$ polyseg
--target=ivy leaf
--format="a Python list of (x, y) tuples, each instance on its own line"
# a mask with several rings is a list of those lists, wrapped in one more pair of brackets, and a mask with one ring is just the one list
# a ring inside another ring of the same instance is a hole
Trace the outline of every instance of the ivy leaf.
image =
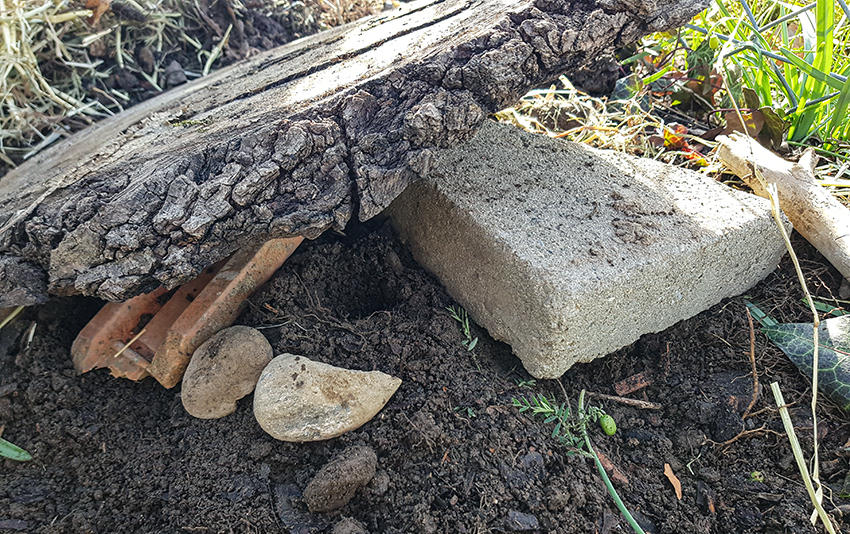
[[(845, 411), (850, 411), (850, 314), (821, 321), (819, 329), (819, 356), (818, 375), (819, 389)], [(811, 376), (813, 368), (813, 325), (809, 323), (788, 323), (762, 327), (762, 332), (785, 353), (794, 364), (805, 374)]]

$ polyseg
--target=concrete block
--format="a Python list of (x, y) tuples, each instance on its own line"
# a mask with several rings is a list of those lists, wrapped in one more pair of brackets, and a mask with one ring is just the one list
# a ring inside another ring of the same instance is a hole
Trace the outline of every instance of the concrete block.
[(753, 286), (775, 268), (785, 249), (766, 200), (724, 186), (700, 174), (653, 161), (552, 139), (491, 122), (469, 143), (444, 153), (429, 177), (411, 186), (387, 209), (403, 239), (408, 242), (417, 260), (441, 279), (450, 293), (494, 338), (509, 343), (530, 374), (541, 379), (559, 377), (576, 362), (586, 362), (633, 343), (643, 334), (661, 331)]

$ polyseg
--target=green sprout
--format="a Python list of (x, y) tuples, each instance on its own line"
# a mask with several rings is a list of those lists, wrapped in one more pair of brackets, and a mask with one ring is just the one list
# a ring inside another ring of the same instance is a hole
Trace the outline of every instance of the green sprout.
[(512, 399), (513, 406), (518, 408), (520, 412), (529, 412), (533, 415), (543, 418), (545, 423), (555, 423), (551, 437), (558, 439), (560, 443), (571, 448), (568, 455), (577, 453), (593, 459), (600, 476), (616, 505), (634, 531), (638, 534), (644, 534), (644, 530), (639, 525), (625, 506), (615, 489), (603, 467), (599, 458), (591, 444), (587, 429), (588, 423), (597, 422), (601, 423), (606, 434), (611, 430), (613, 421), (601, 408), (593, 406), (585, 407), (584, 402), (586, 391), (582, 389), (579, 395), (577, 411), (572, 412), (568, 403), (564, 403), (560, 405), (543, 395), (533, 395), (529, 398)]
[(458, 322), (460, 327), (461, 332), (465, 339), (461, 343), (466, 350), (471, 353), (474, 361), (478, 370), (481, 371), (481, 369), (476, 356), (474, 350), (478, 343), (479, 339), (478, 337), (472, 337), (470, 329), (470, 323), (467, 311), (461, 307), (456, 307), (452, 306), (446, 308), (452, 318)]

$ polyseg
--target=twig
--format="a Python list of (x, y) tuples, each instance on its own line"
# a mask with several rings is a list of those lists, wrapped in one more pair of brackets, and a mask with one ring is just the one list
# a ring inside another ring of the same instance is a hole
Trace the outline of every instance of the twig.
[[(777, 187), (776, 183), (770, 183), (765, 186), (771, 203), (771, 210), (773, 217), (777, 224), (786, 246), (813, 317), (812, 392), (811, 410), (813, 421), (813, 451), (811, 479), (817, 487), (812, 495), (817, 513), (831, 533), (832, 526), (821, 505), (823, 490), (819, 478), (819, 452), (816, 406), (817, 407), (819, 372), (819, 332), (820, 320), (819, 315), (807, 286), (803, 272), (796, 254), (791, 244), (790, 239), (779, 214), (780, 206)], [(765, 179), (758, 167), (754, 167), (755, 173), (761, 182), (766, 183)], [(814, 525), (816, 518), (814, 511), (810, 520)], [(804, 479), (809, 477), (807, 470)], [(778, 384), (774, 393), (778, 391)], [(802, 464), (803, 469), (806, 464)]]
[(821, 503), (821, 500), (817, 494), (820, 489), (820, 485), (815, 489), (812, 478), (809, 475), (805, 460), (797, 438), (794, 429), (787, 406), (784, 401), (781, 391), (777, 382), (772, 382), (771, 387), (775, 400), (779, 409), (784, 427), (805, 486), (811, 500), (815, 507), (817, 514), (823, 522), (826, 529), (830, 534), (835, 534), (835, 529)]
[(777, 436), (781, 436), (781, 433), (768, 429), (766, 425), (762, 425), (760, 428), (749, 430), (743, 430), (732, 438), (724, 442), (719, 443), (709, 439), (705, 442), (721, 447), (726, 447), (736, 442), (741, 439), (758, 435), (762, 435), (773, 434)]
[(230, 33), (232, 29), (233, 25), (229, 25), (229, 26), (220, 42), (211, 51), (204, 66), (203, 72), (203, 76), (207, 76), (209, 73), (215, 60), (222, 55), (223, 49), (227, 44)]
[(24, 308), (24, 306), (19, 306), (13, 310), (7, 317), (0, 322), (0, 329), (8, 324), (17, 317), (17, 316)]
[(128, 348), (142, 336), (146, 332), (146, 328), (142, 328), (140, 332), (131, 339), (122, 347), (117, 351), (113, 358), (116, 358)]
[(749, 322), (750, 336), (750, 358), (752, 367), (753, 383), (753, 393), (752, 398), (747, 408), (742, 416), (742, 420), (746, 418), (750, 415), (750, 411), (757, 401), (759, 386), (755, 358), (755, 338), (753, 318), (748, 308), (745, 308)]
[(642, 409), (659, 410), (663, 409), (663, 406), (659, 403), (657, 403), (635, 399), (592, 392), (587, 392), (588, 395), (602, 399), (632, 406)]

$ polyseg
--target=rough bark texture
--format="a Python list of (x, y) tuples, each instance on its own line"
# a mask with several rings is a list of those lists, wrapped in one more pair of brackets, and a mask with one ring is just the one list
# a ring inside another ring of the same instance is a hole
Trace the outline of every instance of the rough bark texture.
[(648, 32), (668, 29), (684, 23), (706, 5), (705, 1), (532, 0), (423, 0), (389, 13), (287, 45), (155, 98), (81, 133), (37, 157), (0, 180), (0, 306), (33, 304), (53, 295), (85, 294), (118, 301), (161, 285), (176, 287), (248, 241), (298, 235), (314, 238), (329, 227), (342, 228), (355, 212), (363, 221), (380, 212), (412, 181), (426, 174), (437, 151), (471, 139), (487, 114), (513, 103), (532, 86), (577, 69)]

